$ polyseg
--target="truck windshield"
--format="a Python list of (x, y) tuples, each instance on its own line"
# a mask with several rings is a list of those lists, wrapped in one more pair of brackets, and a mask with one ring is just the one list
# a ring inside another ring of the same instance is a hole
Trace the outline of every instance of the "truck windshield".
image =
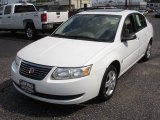
[(66, 22), (59, 27), (52, 35), (52, 36), (57, 37), (62, 37), (64, 38), (85, 40), (101, 42), (113, 42), (115, 37), (116, 33), (121, 17), (122, 16), (112, 15), (107, 15), (89, 14), (80, 14), (76, 15), (71, 18)]

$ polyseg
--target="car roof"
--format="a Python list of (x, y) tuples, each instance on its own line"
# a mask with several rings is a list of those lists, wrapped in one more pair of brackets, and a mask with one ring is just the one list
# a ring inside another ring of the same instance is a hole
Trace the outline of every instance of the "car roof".
[(133, 13), (140, 13), (138, 11), (132, 10), (116, 9), (96, 9), (94, 10), (89, 10), (82, 12), (78, 13), (81, 14), (103, 14), (116, 15), (121, 15), (119, 16), (127, 15)]

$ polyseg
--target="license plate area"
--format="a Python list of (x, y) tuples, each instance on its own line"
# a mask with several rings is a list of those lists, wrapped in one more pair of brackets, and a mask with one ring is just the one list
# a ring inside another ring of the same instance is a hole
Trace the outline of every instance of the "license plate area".
[(30, 94), (34, 94), (35, 92), (35, 85), (32, 83), (27, 82), (23, 80), (20, 80), (20, 88), (24, 91)]

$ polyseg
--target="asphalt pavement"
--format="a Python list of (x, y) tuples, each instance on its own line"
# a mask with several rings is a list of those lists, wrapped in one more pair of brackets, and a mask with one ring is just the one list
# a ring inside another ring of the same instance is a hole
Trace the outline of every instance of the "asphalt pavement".
[[(151, 59), (147, 62), (140, 62), (135, 65), (126, 73), (119, 79), (116, 90), (112, 98), (105, 102), (100, 103), (94, 99), (82, 104), (65, 106), (66, 105), (58, 105), (41, 102), (27, 97), (21, 94), (14, 88), (10, 79), (10, 68), (11, 64), (15, 57), (18, 50), (29, 44), (33, 42), (26, 39), (23, 33), (12, 34), (9, 32), (0, 32), (0, 120), (46, 120), (54, 119), (77, 120), (85, 120), (89, 119), (94, 120), (160, 120), (160, 18), (155, 18), (152, 16), (148, 16), (149, 21), (153, 24), (154, 30), (154, 37), (152, 49), (152, 54)], [(40, 35), (39, 38), (45, 37), (44, 35)]]

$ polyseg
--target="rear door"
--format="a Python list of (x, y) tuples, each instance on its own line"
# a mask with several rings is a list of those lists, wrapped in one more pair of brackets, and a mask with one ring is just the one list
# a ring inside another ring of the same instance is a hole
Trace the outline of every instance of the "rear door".
[(140, 42), (140, 48), (139, 57), (140, 57), (145, 53), (147, 45), (148, 45), (148, 39), (151, 39), (149, 38), (148, 37), (149, 32), (148, 34), (149, 31), (147, 29), (147, 25), (146, 20), (144, 16), (138, 13), (136, 13), (135, 15), (134, 13), (134, 17), (136, 28), (136, 33)]
[[(126, 70), (136, 62), (139, 56), (139, 39), (136, 38), (132, 40), (126, 40), (128, 41), (121, 42), (120, 54), (122, 55), (122, 71), (125, 71)], [(123, 28), (122, 31), (122, 35), (121, 35), (122, 37), (126, 35), (127, 34), (129, 35), (136, 34), (136, 36), (137, 36), (136, 32), (134, 19), (133, 14), (129, 14), (131, 15), (127, 16), (124, 22)]]
[[(20, 29), (24, 29), (24, 22), (23, 24), (24, 20), (29, 19), (34, 19), (35, 15), (34, 17), (34, 14), (36, 10), (34, 6), (32, 5), (27, 5), (23, 4), (25, 5), (15, 5), (15, 7), (13, 17), (13, 24), (14, 28)], [(17, 19), (18, 17), (18, 21), (17, 23)]]

